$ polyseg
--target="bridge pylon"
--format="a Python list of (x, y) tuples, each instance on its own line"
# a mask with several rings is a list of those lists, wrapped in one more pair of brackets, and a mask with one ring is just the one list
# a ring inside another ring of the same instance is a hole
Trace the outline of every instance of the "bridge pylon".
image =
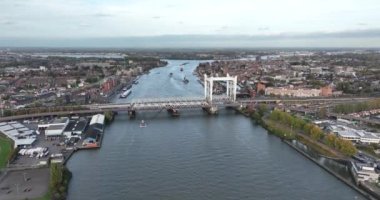
[(231, 77), (228, 73), (226, 77), (208, 77), (205, 73), (204, 75), (204, 95), (207, 102), (211, 105), (212, 105), (213, 97), (213, 90), (214, 82), (225, 82), (226, 84), (226, 94), (229, 100), (233, 102), (237, 101), (236, 100), (237, 84), (237, 76)]

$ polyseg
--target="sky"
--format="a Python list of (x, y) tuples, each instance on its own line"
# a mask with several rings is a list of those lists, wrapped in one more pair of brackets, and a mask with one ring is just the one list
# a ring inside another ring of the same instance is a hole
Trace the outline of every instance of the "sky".
[(376, 0), (205, 0), (79, 0), (0, 0), (0, 46), (47, 46), (68, 47), (72, 46), (87, 47), (212, 47), (380, 47), (380, 3)]

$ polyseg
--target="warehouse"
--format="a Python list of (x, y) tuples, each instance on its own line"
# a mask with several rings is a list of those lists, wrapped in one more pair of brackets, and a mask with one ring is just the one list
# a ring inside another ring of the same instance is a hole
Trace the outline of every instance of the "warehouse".
[(76, 137), (82, 138), (81, 137), (81, 136), (84, 132), (86, 129), (88, 124), (88, 120), (85, 118), (79, 118), (81, 119), (70, 120), (63, 133), (67, 138)]
[(30, 129), (18, 122), (4, 122), (0, 123), (0, 132), (6, 136), (14, 141), (14, 148), (19, 147), (31, 146), (36, 140), (36, 131)]

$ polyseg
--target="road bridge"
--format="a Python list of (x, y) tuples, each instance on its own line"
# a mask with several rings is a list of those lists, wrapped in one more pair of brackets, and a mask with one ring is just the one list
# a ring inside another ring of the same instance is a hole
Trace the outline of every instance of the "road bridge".
[[(59, 108), (65, 111), (53, 111), (49, 110), (43, 112), (38, 110), (38, 108), (33, 108), (33, 112), (27, 112), (28, 114), (4, 117), (0, 117), (0, 121), (7, 121), (42, 117), (51, 116), (80, 115), (102, 113), (109, 111), (115, 112), (135, 110), (138, 111), (156, 111), (172, 107), (178, 109), (198, 109), (210, 107), (212, 105), (203, 97), (172, 97), (168, 98), (154, 98), (134, 99), (129, 102), (123, 103), (95, 104), (83, 105), (78, 110), (78, 106), (74, 107), (68, 106)], [(214, 94), (212, 104), (214, 106), (222, 107), (227, 106), (232, 107), (245, 106), (260, 103), (276, 104), (279, 103), (297, 103), (330, 102), (358, 102), (371, 99), (370, 97), (350, 98), (283, 98), (285, 99), (277, 98), (251, 99), (237, 99), (235, 102), (226, 96), (215, 96)], [(46, 108), (42, 109), (46, 110)]]
[[(232, 77), (228, 75), (225, 77), (209, 77), (205, 74), (204, 79), (205, 83), (204, 96), (192, 97), (176, 97), (154, 98), (132, 99), (131, 101), (123, 103), (96, 104), (84, 105), (70, 109), (70, 106), (62, 107), (56, 110), (53, 108), (47, 110), (45, 107), (40, 109), (34, 108), (25, 111), (28, 114), (5, 117), (1, 117), (0, 121), (5, 121), (22, 119), (49, 116), (83, 114), (103, 113), (109, 111), (116, 112), (125, 111), (134, 113), (138, 111), (150, 110), (151, 111), (167, 109), (167, 110), (190, 109), (199, 109), (201, 108), (213, 113), (217, 112), (218, 107), (235, 107), (251, 105), (258, 103), (297, 103), (320, 102), (342, 102), (361, 101), (370, 99), (369, 97), (353, 98), (323, 98), (319, 97), (313, 98), (272, 98), (250, 99), (236, 99), (237, 89), (237, 77)], [(213, 86), (215, 81), (222, 81), (226, 82), (226, 93), (223, 95), (217, 95), (213, 94)]]

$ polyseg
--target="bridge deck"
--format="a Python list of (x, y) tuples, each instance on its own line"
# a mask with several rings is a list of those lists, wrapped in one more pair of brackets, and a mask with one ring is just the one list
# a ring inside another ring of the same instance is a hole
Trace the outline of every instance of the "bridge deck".
[[(125, 103), (99, 104), (83, 105), (83, 110), (70, 110), (68, 105), (66, 111), (46, 112), (34, 113), (37, 108), (33, 108), (33, 113), (21, 115), (5, 117), (1, 117), (0, 121), (6, 121), (15, 120), (38, 117), (58, 115), (81, 114), (86, 114), (101, 113), (107, 111), (117, 111), (140, 110), (159, 110), (171, 107), (179, 109), (194, 109), (211, 106), (211, 104), (202, 97), (176, 97), (172, 98), (162, 98), (140, 99), (135, 99), (129, 102)], [(234, 102), (225, 96), (213, 96), (212, 106), (231, 106), (248, 105), (254, 103), (260, 103), (262, 102), (267, 103), (290, 102), (294, 103), (301, 102), (320, 102), (324, 101), (339, 102), (361, 101), (371, 99), (370, 97), (350, 98), (308, 98), (296, 99), (292, 98), (286, 99), (273, 98), (261, 99), (240, 99)]]

